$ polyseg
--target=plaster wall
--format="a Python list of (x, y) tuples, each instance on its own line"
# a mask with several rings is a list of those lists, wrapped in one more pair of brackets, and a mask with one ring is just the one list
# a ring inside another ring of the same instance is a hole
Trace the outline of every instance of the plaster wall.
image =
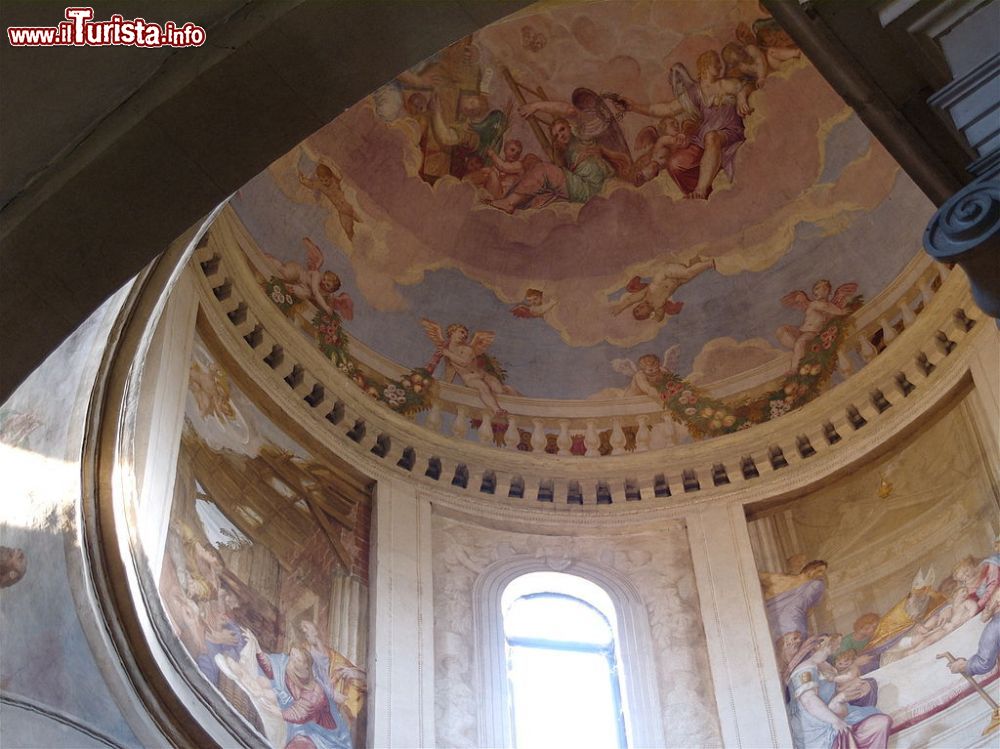
[(475, 665), (483, 658), (476, 648), (486, 646), (474, 630), (473, 608), (480, 605), (473, 592), (477, 578), (498, 562), (528, 558), (540, 560), (540, 568), (587, 576), (580, 563), (594, 565), (632, 584), (640, 597), (649, 626), (651, 651), (635, 653), (636, 657), (655, 661), (655, 681), (662, 712), (662, 745), (671, 747), (721, 746), (721, 740), (693, 566), (686, 529), (682, 523), (664, 523), (622, 534), (548, 535), (490, 528), (437, 515), (433, 518), (434, 568), (436, 745), (441, 746), (472, 747), (485, 745), (477, 734), (478, 712), (495, 694), (485, 694)]
[(129, 290), (126, 286), (89, 317), (17, 390), (0, 410), (0, 472), (4, 477), (4, 500), (0, 526), (0, 545), (24, 552), (24, 577), (0, 591), (0, 704), (3, 717), (2, 743), (10, 746), (85, 745), (140, 746), (144, 743), (130, 724), (127, 696), (113, 678), (106, 682), (104, 669), (114, 672), (114, 660), (99, 634), (103, 624), (90, 599), (78, 518), (81, 457), (90, 394), (113, 324)]
[[(750, 500), (739, 492), (701, 503), (681, 495), (652, 508), (611, 507), (615, 514), (576, 516), (570, 508), (509, 508), (506, 514), (444, 488), (431, 492), (385, 469), (358, 466), (377, 482), (369, 659), (371, 698), (370, 746), (482, 746), (475, 704), (483, 693), (475, 674), (472, 588), (484, 570), (502, 560), (529, 557), (540, 565), (572, 571), (574, 563), (599, 566), (632, 583), (644, 602), (653, 644), (663, 745), (788, 746), (791, 742), (743, 503)], [(26, 577), (3, 590), (3, 678), (5, 725), (27, 736), (30, 721), (50, 720), (114, 746), (157, 746), (163, 743), (140, 714), (98, 632), (104, 624), (87, 592), (85, 561), (76, 544), (80, 462), (88, 398), (120, 299), (89, 323), (5, 406), (3, 411), (4, 475), (16, 476), (15, 498), (4, 510), (3, 545), (24, 548), (28, 562)], [(943, 401), (910, 434), (848, 461), (859, 483), (904, 457), (912, 440), (928, 442), (915, 464), (973, 475), (971, 487), (995, 487), (995, 441), (989, 425), (997, 411), (995, 369), (987, 365), (997, 348), (997, 330), (983, 328), (960, 396)], [(927, 736), (957, 746), (977, 746), (982, 709), (971, 694), (933, 717), (894, 736), (891, 746), (916, 746)], [(838, 485), (783, 492), (772, 482), (773, 500), (828, 506), (845, 498)], [(143, 485), (161, 484), (164, 477), (146, 458)], [(958, 524), (953, 533), (988, 537), (984, 528)], [(921, 489), (922, 478), (897, 480), (897, 491)], [(295, 426), (288, 417), (277, 416), (272, 403), (272, 426)], [(161, 384), (177, 385), (177, 370), (169, 370)], [(948, 504), (962, 506), (967, 497), (947, 495)], [(145, 382), (146, 394), (157, 392), (155, 377)], [(175, 331), (179, 341), (192, 334), (190, 328)], [(45, 737), (66, 734), (55, 726)]]

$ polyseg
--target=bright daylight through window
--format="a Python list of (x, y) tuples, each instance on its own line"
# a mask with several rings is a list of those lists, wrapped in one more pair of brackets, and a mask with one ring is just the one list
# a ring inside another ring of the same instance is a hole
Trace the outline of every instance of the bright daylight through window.
[(619, 672), (615, 609), (608, 594), (596, 584), (576, 576), (550, 572), (535, 572), (517, 578), (503, 591), (502, 606), (515, 745), (520, 749), (551, 749), (555, 747), (584, 747), (624, 749), (627, 745)]

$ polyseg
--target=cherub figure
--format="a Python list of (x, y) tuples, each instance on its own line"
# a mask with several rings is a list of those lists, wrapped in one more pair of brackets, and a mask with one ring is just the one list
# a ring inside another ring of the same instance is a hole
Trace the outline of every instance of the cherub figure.
[(427, 335), (435, 344), (437, 350), (425, 369), (433, 373), (441, 359), (445, 359), (444, 382), (452, 382), (457, 374), (466, 386), (476, 391), (492, 416), (504, 416), (508, 413), (499, 405), (496, 396), (500, 394), (515, 394), (514, 390), (502, 382), (496, 372), (497, 366), (485, 352), (495, 339), (495, 332), (479, 331), (469, 338), (469, 328), (460, 324), (451, 324), (443, 331), (439, 324), (425, 318), (420, 321)]
[(14, 585), (24, 577), (27, 567), (26, 555), (22, 549), (0, 546), (0, 589)]
[(491, 200), (500, 199), (516, 183), (522, 173), (540, 160), (533, 154), (523, 155), (523, 145), (520, 140), (511, 139), (504, 142), (502, 157), (492, 147), (488, 148), (485, 154), (492, 163), (480, 166), (483, 160), (477, 156), (471, 157), (467, 163), (469, 170), (462, 180), (468, 181), (485, 190)]
[(820, 332), (832, 318), (844, 316), (850, 313), (846, 305), (858, 289), (858, 284), (853, 282), (840, 285), (831, 297), (832, 285), (827, 279), (821, 279), (814, 284), (812, 300), (803, 290), (792, 291), (781, 298), (781, 302), (784, 306), (800, 310), (805, 313), (803, 322), (799, 327), (788, 325), (780, 327), (776, 334), (779, 341), (785, 346), (792, 349), (792, 354), (788, 374), (797, 372), (799, 362), (804, 354), (806, 345)]
[[(725, 66), (725, 77), (740, 79), (758, 89), (763, 87), (765, 78), (780, 67), (783, 63), (801, 57), (801, 52), (784, 33), (785, 41), (774, 46), (767, 46), (767, 42), (776, 42), (777, 38), (774, 34), (766, 33), (759, 34), (744, 23), (740, 23), (735, 32), (736, 40), (725, 45), (720, 53)], [(755, 23), (755, 28), (762, 28)], [(784, 46), (786, 42), (792, 46)]]
[(537, 289), (529, 288), (526, 292), (523, 300), (512, 307), (510, 311), (514, 317), (523, 319), (543, 317), (548, 312), (558, 303), (558, 300), (544, 301), (544, 291)]
[(216, 364), (210, 363), (207, 369), (203, 368), (196, 360), (191, 365), (189, 372), (189, 389), (194, 397), (202, 418), (213, 416), (221, 422), (232, 421), (237, 417), (231, 398), (228, 377)]
[(522, 47), (527, 50), (533, 52), (538, 52), (546, 46), (547, 42), (547, 37), (542, 33), (537, 31), (532, 27), (527, 25), (522, 27), (521, 31), (522, 37)]
[(654, 354), (645, 354), (639, 357), (638, 364), (629, 359), (614, 359), (611, 364), (615, 371), (632, 378), (630, 383), (623, 393), (623, 397), (646, 395), (660, 401), (660, 396), (658, 388), (667, 373), (675, 371), (678, 365), (679, 355), (679, 345), (674, 345), (665, 351), (661, 362), (661, 358)]
[(851, 699), (858, 699), (871, 691), (871, 684), (861, 678), (861, 669), (875, 659), (873, 655), (860, 655), (852, 648), (848, 648), (837, 653), (833, 658), (833, 663), (830, 678), (836, 685), (838, 693), (848, 693), (852, 695)]
[(349, 320), (353, 319), (353, 301), (347, 293), (335, 293), (341, 288), (341, 281), (338, 275), (331, 271), (321, 271), (324, 260), (322, 252), (309, 238), (302, 238), (307, 254), (306, 267), (295, 261), (284, 262), (277, 258), (264, 254), (276, 276), (287, 284), (294, 295), (302, 299), (309, 300), (328, 315), (337, 314), (344, 319)]
[(679, 288), (707, 270), (715, 268), (715, 259), (704, 260), (697, 256), (690, 264), (684, 265), (673, 263), (666, 263), (659, 267), (649, 282), (645, 282), (638, 276), (633, 277), (626, 287), (626, 292), (619, 301), (612, 306), (614, 316), (631, 307), (634, 320), (643, 321), (653, 318), (657, 322), (663, 322), (666, 317), (679, 314), (683, 307), (683, 302), (674, 302), (671, 297)]
[(308, 177), (299, 171), (298, 177), (300, 184), (325, 196), (333, 208), (337, 212), (340, 224), (349, 240), (353, 240), (355, 223), (362, 223), (355, 209), (349, 202), (344, 194), (342, 187), (342, 179), (334, 173), (330, 167), (322, 163), (318, 163), (315, 168), (313, 176)]
[(635, 148), (638, 155), (633, 163), (632, 181), (637, 187), (656, 178), (663, 171), (669, 168), (671, 155), (690, 144), (690, 137), (675, 117), (663, 117), (656, 126), (648, 126), (642, 129), (636, 137)]
[(519, 177), (526, 169), (525, 162), (529, 159), (523, 158), (523, 143), (515, 138), (504, 141), (502, 158), (494, 149), (490, 148), (487, 152), (493, 163), (489, 170), (485, 185), (487, 192), (495, 199), (501, 198), (517, 181)]
[(786, 31), (782, 29), (772, 17), (765, 17), (757, 20), (750, 26), (742, 22), (737, 26), (735, 34), (737, 39), (754, 59), (763, 58), (757, 65), (765, 65), (761, 79), (784, 63), (801, 57), (801, 51)]

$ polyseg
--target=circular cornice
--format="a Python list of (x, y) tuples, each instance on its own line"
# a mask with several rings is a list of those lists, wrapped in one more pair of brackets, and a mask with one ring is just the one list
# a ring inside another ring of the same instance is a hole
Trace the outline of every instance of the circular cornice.
[[(796, 411), (739, 433), (670, 448), (592, 458), (499, 448), (437, 433), (379, 405), (341, 373), (260, 293), (251, 271), (236, 251), (208, 239), (191, 262), (201, 295), (201, 331), (209, 346), (239, 371), (231, 373), (291, 422), (311, 432), (315, 441), (375, 479), (390, 478), (411, 482), (441, 504), (480, 508), (487, 514), (548, 524), (566, 522), (600, 526), (643, 521), (651, 510), (676, 515), (695, 505), (713, 501), (759, 502), (799, 492), (841, 473), (885, 447), (968, 383), (968, 355), (982, 329), (962, 274), (948, 274), (935, 294), (892, 340), (857, 373)], [(911, 282), (927, 289), (928, 280), (917, 275)]]

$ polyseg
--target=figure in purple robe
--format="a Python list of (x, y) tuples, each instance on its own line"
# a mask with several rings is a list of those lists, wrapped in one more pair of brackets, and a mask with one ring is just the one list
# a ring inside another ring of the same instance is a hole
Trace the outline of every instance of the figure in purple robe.
[(766, 610), (771, 631), (777, 638), (791, 632), (799, 632), (804, 639), (808, 635), (807, 619), (809, 611), (819, 602), (825, 592), (826, 586), (825, 576), (827, 564), (819, 559), (806, 565), (799, 574), (803, 580), (800, 584), (778, 593), (766, 601)]

